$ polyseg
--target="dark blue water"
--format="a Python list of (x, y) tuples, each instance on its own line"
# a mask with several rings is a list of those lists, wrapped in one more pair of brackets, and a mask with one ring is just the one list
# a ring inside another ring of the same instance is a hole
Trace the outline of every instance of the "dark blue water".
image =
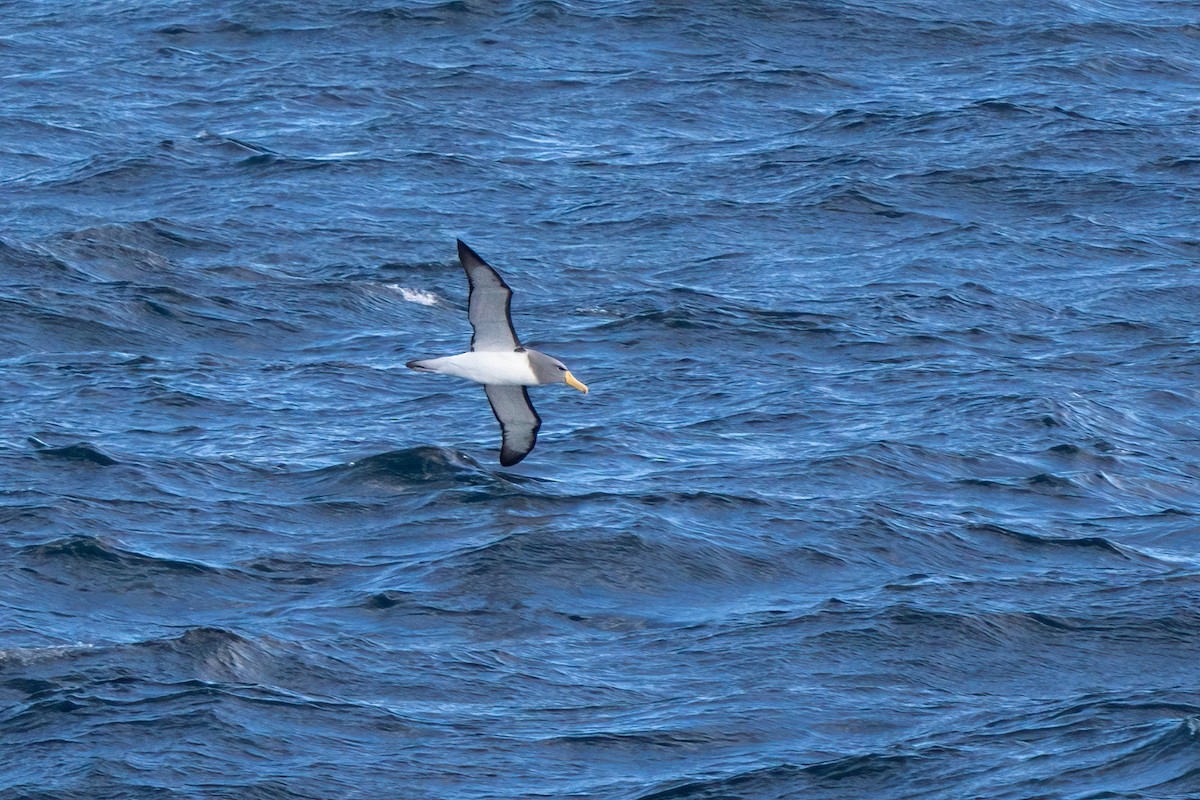
[[(582, 798), (612, 800), (1195, 798), (1200, 794), (1200, 22), (1194, 2), (565, 2), (254, 2), (66, 2), (0, 1), (0, 409), (0, 798)], [(496, 464), (500, 434), (478, 386), (405, 371), (405, 360), (462, 351), (470, 337), (453, 239), (461, 236), (507, 276), (522, 339), (566, 361), (592, 393), (547, 386), (531, 394), (545, 422), (537, 450), (512, 471)]]

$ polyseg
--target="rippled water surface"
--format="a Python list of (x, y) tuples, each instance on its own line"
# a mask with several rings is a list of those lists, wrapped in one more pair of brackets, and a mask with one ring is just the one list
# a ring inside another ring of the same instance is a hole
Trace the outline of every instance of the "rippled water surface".
[[(0, 460), (0, 798), (595, 798), (599, 800), (1185, 798), (1200, 797), (1200, 24), (1193, 2), (551, 2), (130, 2), (65, 3), (0, 1), (0, 379), (5, 428)], [(456, 236), (476, 247), (514, 286), (514, 320), (525, 341), (566, 361), (592, 393), (547, 386), (531, 392), (545, 422), (537, 450), (514, 470), (498, 466), (499, 431), (478, 386), (405, 370), (404, 361), (466, 348), (465, 279), (453, 253)]]

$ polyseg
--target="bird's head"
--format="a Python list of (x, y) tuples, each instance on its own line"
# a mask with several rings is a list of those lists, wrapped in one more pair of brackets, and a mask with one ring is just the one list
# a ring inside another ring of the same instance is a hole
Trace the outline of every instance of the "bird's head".
[(560, 361), (537, 351), (530, 350), (529, 353), (534, 372), (540, 384), (564, 383), (583, 393), (588, 393), (588, 387), (573, 376), (569, 369)]

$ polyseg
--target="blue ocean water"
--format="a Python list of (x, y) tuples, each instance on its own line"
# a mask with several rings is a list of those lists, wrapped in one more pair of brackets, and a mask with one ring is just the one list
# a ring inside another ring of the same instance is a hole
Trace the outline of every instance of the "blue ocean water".
[[(1191, 1), (775, 2), (657, 0), (60, 2), (0, 1), (0, 381), (5, 425), (0, 470), (0, 798), (594, 798), (601, 800), (1200, 798), (1200, 19)], [(500, 269), (514, 289), (514, 321), (525, 342), (565, 360), (592, 393), (547, 386), (530, 393), (545, 422), (537, 450), (513, 470), (498, 466), (499, 431), (478, 386), (406, 371), (405, 360), (462, 351), (470, 338), (456, 236)]]

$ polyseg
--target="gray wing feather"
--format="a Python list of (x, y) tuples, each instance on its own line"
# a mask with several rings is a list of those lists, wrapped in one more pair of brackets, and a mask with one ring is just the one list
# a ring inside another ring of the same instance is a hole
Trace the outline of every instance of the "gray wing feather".
[(522, 348), (511, 323), (510, 310), (511, 290), (498, 273), (462, 241), (458, 239), (458, 255), (467, 275), (470, 289), (468, 313), (473, 330), (471, 351), (514, 351)]
[(534, 447), (541, 420), (531, 403), (525, 386), (495, 385), (485, 385), (485, 390), (495, 416), (500, 424), (502, 432), (502, 445), (499, 462), (504, 466), (511, 466), (521, 461)]

